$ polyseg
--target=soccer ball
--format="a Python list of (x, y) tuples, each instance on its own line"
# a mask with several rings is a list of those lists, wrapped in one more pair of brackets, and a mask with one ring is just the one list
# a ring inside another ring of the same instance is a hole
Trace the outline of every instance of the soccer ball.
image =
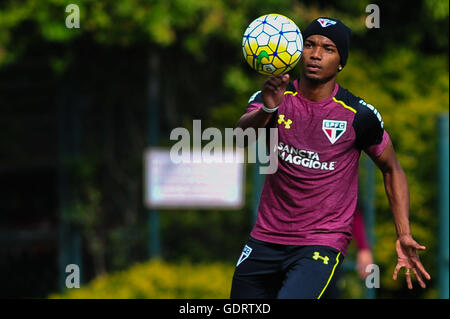
[(256, 19), (250, 24), (244, 33), (242, 45), (243, 53), (246, 60), (251, 67), (260, 73), (266, 75), (276, 75), (285, 73), (294, 68), (301, 56), (303, 48), (303, 39), (300, 30), (294, 22), (285, 16), (278, 14), (267, 14)]

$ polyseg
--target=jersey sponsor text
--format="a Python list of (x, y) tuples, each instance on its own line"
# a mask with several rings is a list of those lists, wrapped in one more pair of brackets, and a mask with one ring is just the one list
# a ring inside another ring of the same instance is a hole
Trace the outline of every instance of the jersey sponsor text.
[(329, 162), (321, 162), (318, 153), (308, 150), (298, 149), (292, 146), (286, 145), (282, 142), (280, 142), (278, 148), (279, 153), (279, 157), (286, 162), (296, 165), (317, 170), (334, 170), (336, 162), (335, 161)]

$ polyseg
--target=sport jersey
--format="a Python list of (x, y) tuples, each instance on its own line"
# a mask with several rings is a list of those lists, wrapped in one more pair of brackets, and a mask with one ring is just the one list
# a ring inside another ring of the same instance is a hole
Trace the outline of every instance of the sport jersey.
[[(352, 238), (352, 224), (357, 203), (358, 185), (358, 162), (362, 150), (372, 156), (379, 157), (389, 141), (389, 135), (383, 128), (382, 116), (373, 106), (336, 84), (331, 96), (321, 101), (311, 101), (305, 98), (298, 89), (298, 80), (289, 83), (284, 94), (284, 99), (277, 111), (272, 114), (272, 118), (267, 127), (275, 127), (278, 131), (278, 167), (275, 173), (266, 175), (258, 209), (257, 219), (250, 236), (262, 241), (290, 245), (326, 245), (339, 250), (345, 255), (348, 245)], [(247, 113), (259, 108), (263, 105), (261, 92), (258, 91), (250, 98)]]

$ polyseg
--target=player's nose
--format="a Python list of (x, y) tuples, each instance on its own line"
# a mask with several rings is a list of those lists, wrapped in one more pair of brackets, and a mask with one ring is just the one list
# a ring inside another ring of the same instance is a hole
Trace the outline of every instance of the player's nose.
[(309, 56), (313, 59), (315, 59), (320, 60), (322, 56), (322, 52), (320, 47), (316, 47), (312, 49), (311, 56)]

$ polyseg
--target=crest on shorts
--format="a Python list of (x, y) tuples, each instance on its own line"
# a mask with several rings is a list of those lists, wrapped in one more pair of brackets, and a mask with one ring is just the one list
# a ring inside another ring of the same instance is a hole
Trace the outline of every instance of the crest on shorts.
[(322, 129), (325, 134), (331, 143), (333, 144), (343, 135), (346, 130), (347, 122), (345, 121), (327, 120), (323, 120)]
[(245, 245), (242, 252), (236, 265), (236, 267), (246, 259), (248, 258), (252, 250), (252, 248), (247, 245)]
[(318, 19), (317, 20), (323, 28), (325, 28), (329, 26), (337, 24), (335, 23), (337, 22), (326, 18), (320, 18)]

